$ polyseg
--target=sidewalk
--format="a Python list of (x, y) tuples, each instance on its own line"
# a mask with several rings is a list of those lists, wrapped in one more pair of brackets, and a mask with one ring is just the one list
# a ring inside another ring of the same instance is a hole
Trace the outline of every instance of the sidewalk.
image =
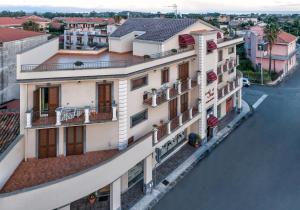
[(246, 119), (251, 115), (252, 111), (248, 104), (244, 100), (241, 107), (243, 107), (241, 113), (236, 116), (228, 125), (218, 132), (216, 136), (204, 145), (202, 146), (193, 153), (181, 164), (174, 170), (163, 180), (155, 186), (151, 193), (146, 195), (135, 204), (130, 210), (139, 210), (150, 209), (169, 191), (197, 164), (200, 160), (204, 158), (220, 143), (237, 127)]

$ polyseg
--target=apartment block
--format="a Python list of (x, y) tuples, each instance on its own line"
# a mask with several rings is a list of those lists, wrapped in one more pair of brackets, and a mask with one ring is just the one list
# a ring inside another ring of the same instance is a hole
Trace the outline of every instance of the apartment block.
[(16, 56), (17, 54), (30, 49), (43, 43), (47, 41), (48, 35), (38, 32), (26, 31), (18, 29), (8, 28), (0, 28), (0, 104), (4, 103), (4, 102), (19, 98), (19, 86), (16, 81)]
[(10, 170), (1, 177), (0, 207), (4, 209), (72, 209), (85, 208), (91, 194), (98, 198), (96, 204), (99, 208), (115, 210), (121, 209), (122, 194), (134, 185), (137, 181), (143, 179), (143, 193), (149, 193), (153, 188), (153, 170), (179, 149), (188, 139), (190, 133), (200, 134), (202, 144), (208, 141), (217, 133), (219, 121), (233, 111), (239, 111), (242, 107), (242, 93), (241, 74), (235, 70), (239, 60), (236, 54), (236, 45), (243, 42), (243, 38), (224, 37), (223, 32), (201, 20), (187, 19), (155, 19), (131, 18), (124, 23), (109, 36), (109, 48), (98, 53), (83, 52), (76, 54), (58, 50), (58, 38), (30, 50), (17, 55), (17, 78), (20, 85), (20, 132), (22, 137), (3, 159), (18, 166), (16, 170)]

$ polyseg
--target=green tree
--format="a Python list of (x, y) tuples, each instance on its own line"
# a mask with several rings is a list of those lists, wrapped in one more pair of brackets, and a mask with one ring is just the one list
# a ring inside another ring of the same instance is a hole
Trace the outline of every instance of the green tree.
[(268, 19), (267, 23), (264, 29), (264, 33), (266, 41), (268, 42), (269, 58), (269, 73), (271, 73), (272, 57), (272, 50), (273, 46), (277, 40), (278, 34), (280, 31), (280, 29), (276, 21), (272, 18), (271, 18), (269, 19)]
[(39, 31), (40, 29), (39, 24), (36, 23), (36, 22), (29, 20), (31, 21), (24, 22), (22, 25), (22, 26), (24, 30), (35, 31)]

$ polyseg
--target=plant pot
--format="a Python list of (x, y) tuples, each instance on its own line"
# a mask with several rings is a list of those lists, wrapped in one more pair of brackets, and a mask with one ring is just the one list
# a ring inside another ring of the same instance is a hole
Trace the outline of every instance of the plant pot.
[(96, 196), (94, 195), (90, 195), (88, 199), (89, 202), (92, 206), (96, 201)]

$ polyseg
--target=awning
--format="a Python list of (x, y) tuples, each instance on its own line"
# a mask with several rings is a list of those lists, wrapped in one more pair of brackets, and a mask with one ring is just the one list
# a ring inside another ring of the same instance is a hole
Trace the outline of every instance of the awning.
[(195, 43), (195, 41), (192, 35), (188, 34), (182, 34), (184, 35), (179, 35), (179, 43), (180, 47), (186, 47), (190, 45), (194, 45)]
[(214, 115), (210, 115), (208, 119), (207, 120), (207, 125), (210, 127), (216, 127), (218, 124), (218, 117), (217, 119)]
[(213, 82), (213, 81), (217, 80), (217, 76), (215, 72), (213, 71), (211, 71), (207, 73), (207, 79), (209, 82)]
[(213, 41), (208, 41), (207, 44), (207, 50), (212, 51), (216, 49), (217, 49), (217, 44)]

